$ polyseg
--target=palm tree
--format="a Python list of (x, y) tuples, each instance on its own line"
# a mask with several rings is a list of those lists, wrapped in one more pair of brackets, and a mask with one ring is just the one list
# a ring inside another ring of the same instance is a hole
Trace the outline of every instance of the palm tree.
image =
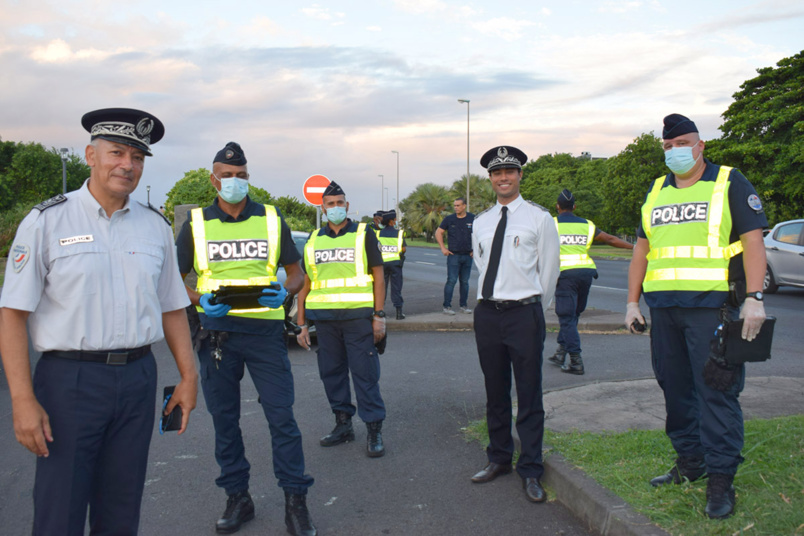
[[(474, 214), (478, 214), (496, 203), (496, 195), (492, 189), (490, 181), (486, 178), (474, 174), (470, 174), (470, 190), (469, 209)], [(466, 197), (466, 175), (462, 175), (461, 179), (454, 182), (451, 187), (449, 193), (453, 200), (459, 197)]]
[(403, 227), (416, 234), (425, 234), (426, 240), (431, 242), (435, 231), (451, 205), (451, 198), (446, 188), (432, 183), (419, 184), (415, 190), (400, 203), (400, 208), (404, 214), (403, 221)]

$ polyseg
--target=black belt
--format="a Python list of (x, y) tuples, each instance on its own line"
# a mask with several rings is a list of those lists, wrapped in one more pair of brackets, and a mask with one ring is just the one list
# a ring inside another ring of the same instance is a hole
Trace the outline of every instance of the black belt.
[(505, 310), (535, 303), (541, 302), (541, 295), (537, 295), (519, 300), (497, 300), (485, 299), (481, 300), (481, 304), (486, 304), (498, 310)]
[(43, 352), (42, 357), (49, 357), (91, 362), (102, 363), (113, 365), (123, 365), (138, 360), (150, 352), (150, 345), (146, 345), (135, 349), (128, 349), (104, 351), (89, 351), (85, 350), (69, 351), (59, 351), (59, 350)]

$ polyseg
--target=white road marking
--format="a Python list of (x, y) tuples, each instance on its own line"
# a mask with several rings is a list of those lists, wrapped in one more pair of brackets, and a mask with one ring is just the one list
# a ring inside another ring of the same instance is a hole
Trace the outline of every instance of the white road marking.
[(623, 289), (610, 287), (596, 285), (592, 285), (592, 288), (597, 288), (611, 290), (627, 292), (627, 289)]
[(329, 506), (333, 504), (337, 499), (337, 497), (332, 497), (330, 500), (325, 503), (325, 506)]
[(414, 261), (415, 263), (427, 265), (436, 265), (436, 263), (432, 263), (423, 261)]

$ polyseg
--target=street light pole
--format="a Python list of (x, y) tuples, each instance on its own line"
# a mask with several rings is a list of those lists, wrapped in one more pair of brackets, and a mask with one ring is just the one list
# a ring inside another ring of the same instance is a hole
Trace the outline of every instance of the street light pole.
[(68, 158), (68, 154), (69, 148), (60, 148), (61, 155), (63, 172), (63, 194), (66, 194), (66, 162)]
[(397, 213), (397, 217), (401, 219), (401, 215), (399, 213), (399, 209), (398, 205), (399, 201), (399, 152), (394, 150), (390, 151), (395, 154), (396, 154), (397, 160), (397, 186), (396, 191), (397, 189), (396, 204), (395, 209)]
[(470, 195), (469, 180), (469, 163), (470, 153), (469, 148), (470, 136), (469, 132), (470, 118), (470, 100), (466, 99), (458, 99), (459, 103), (467, 103), (467, 167), (466, 178), (467, 182), (466, 189), (466, 206), (467, 213), (469, 210)]
[(386, 204), (388, 204), (388, 188), (386, 187), (384, 187), (385, 201)]
[(381, 211), (384, 210), (383, 199), (385, 187), (384, 189), (384, 175), (378, 175), (381, 179)]

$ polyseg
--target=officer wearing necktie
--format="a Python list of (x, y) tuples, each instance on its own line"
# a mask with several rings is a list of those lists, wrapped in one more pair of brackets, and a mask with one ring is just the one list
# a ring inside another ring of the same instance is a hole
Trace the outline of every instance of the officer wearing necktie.
[(544, 309), (552, 300), (559, 271), (559, 242), (554, 221), (547, 210), (522, 198), (519, 192), (523, 166), (528, 157), (519, 149), (509, 146), (498, 146), (485, 153), (479, 163), (489, 171), (492, 188), (497, 195), (497, 204), (475, 217), (472, 238), (474, 259), (480, 273), (478, 282), (479, 302), (474, 314), (474, 327), (481, 368), (484, 375), (487, 400), (486, 410), (489, 439), (487, 450), (488, 464), (471, 478), (474, 483), (484, 483), (511, 472), (514, 446), (511, 430), (512, 404), (510, 393), (512, 368), (517, 392), (518, 408), (516, 424), (521, 443), (521, 453), (516, 467), (529, 501), (545, 502), (546, 494), (540, 483), (544, 470), (542, 459), (542, 442), (544, 430), (544, 413), (542, 397), (542, 357), (545, 335)]

